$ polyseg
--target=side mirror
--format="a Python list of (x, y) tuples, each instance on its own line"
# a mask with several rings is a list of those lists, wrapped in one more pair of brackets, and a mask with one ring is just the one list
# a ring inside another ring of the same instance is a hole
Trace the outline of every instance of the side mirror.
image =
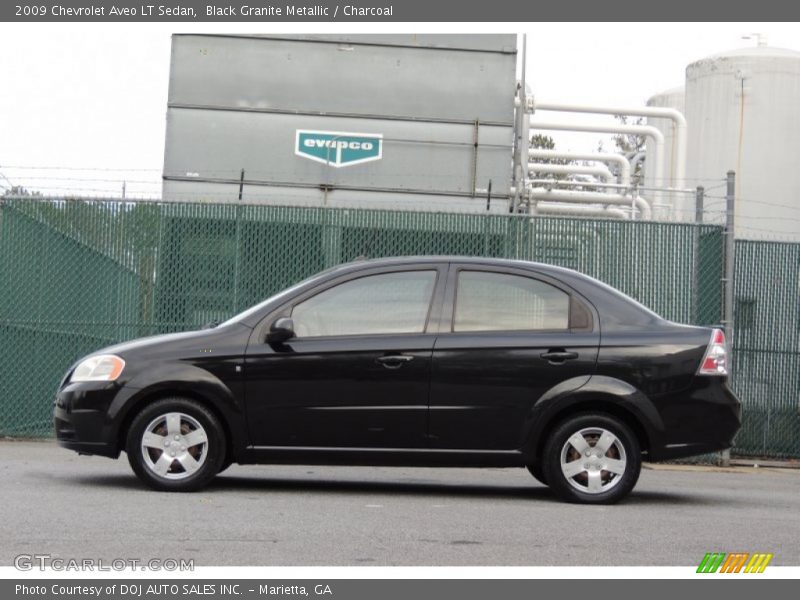
[(293, 320), (289, 317), (280, 317), (274, 321), (270, 328), (266, 341), (269, 343), (281, 343), (287, 341), (295, 336), (294, 325)]

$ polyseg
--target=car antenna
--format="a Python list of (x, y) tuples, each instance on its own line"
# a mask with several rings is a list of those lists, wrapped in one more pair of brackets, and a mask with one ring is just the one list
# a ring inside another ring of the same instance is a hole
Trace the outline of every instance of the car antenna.
[(369, 238), (366, 242), (363, 252), (354, 259), (354, 261), (361, 261), (369, 259), (369, 255), (376, 237), (377, 237), (378, 229), (373, 227), (371, 234)]

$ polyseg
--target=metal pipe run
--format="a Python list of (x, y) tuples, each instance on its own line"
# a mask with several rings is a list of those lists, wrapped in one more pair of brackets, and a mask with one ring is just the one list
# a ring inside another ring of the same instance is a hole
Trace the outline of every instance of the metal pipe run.
[[(653, 126), (643, 125), (633, 125), (607, 124), (603, 125), (595, 124), (581, 124), (550, 122), (538, 122), (531, 120), (531, 128), (538, 130), (575, 131), (605, 133), (620, 133), (647, 136), (653, 139), (657, 156), (651, 158), (655, 165), (655, 181), (664, 181), (662, 156), (664, 156), (665, 140), (662, 132)], [(663, 206), (661, 191), (654, 193), (653, 205), (659, 215)]]
[(532, 188), (528, 194), (529, 198), (539, 201), (557, 202), (579, 204), (593, 204), (627, 206), (633, 205), (640, 211), (642, 219), (649, 220), (652, 215), (650, 204), (644, 198), (627, 196), (620, 194), (609, 194), (598, 192), (563, 190), (557, 190), (542, 188)]
[(562, 204), (557, 204), (546, 202), (539, 202), (536, 206), (536, 213), (540, 215), (560, 215), (573, 217), (578, 216), (621, 219), (628, 219), (628, 213), (621, 209), (608, 207), (597, 207)]
[(531, 159), (545, 159), (552, 160), (557, 159), (583, 161), (600, 162), (617, 165), (619, 169), (619, 183), (625, 185), (630, 185), (631, 169), (631, 164), (623, 155), (614, 153), (586, 153), (564, 152), (554, 150), (540, 149), (535, 149), (531, 148), (528, 153)]
[[(533, 179), (528, 181), (529, 185), (536, 187), (544, 187), (548, 188), (553, 186), (582, 187), (610, 188), (619, 190), (623, 192), (632, 188), (626, 185), (610, 183), (547, 179)], [(696, 194), (696, 188), (674, 189), (670, 189), (670, 193)], [(658, 188), (643, 186), (636, 186), (635, 191), (658, 191), (662, 188)]]
[[(667, 187), (676, 187), (685, 184), (685, 174), (687, 150), (687, 122), (684, 115), (676, 109), (665, 107), (594, 106), (554, 103), (534, 102), (534, 110), (581, 113), (598, 114), (639, 116), (670, 119), (673, 124), (674, 138), (672, 151), (670, 157), (670, 176), (668, 181), (657, 179), (656, 185)], [(663, 157), (663, 153), (658, 156)]]
[(528, 174), (538, 173), (567, 174), (565, 175), (576, 174), (592, 175), (607, 183), (612, 182), (615, 178), (612, 172), (605, 166), (593, 166), (570, 164), (565, 165), (549, 163), (528, 163)]

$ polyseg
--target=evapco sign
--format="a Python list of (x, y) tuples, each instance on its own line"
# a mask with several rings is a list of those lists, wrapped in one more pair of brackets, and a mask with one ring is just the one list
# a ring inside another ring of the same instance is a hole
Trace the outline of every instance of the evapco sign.
[(353, 133), (343, 132), (304, 130), (296, 130), (295, 154), (299, 156), (335, 167), (344, 167), (382, 159), (382, 134)]

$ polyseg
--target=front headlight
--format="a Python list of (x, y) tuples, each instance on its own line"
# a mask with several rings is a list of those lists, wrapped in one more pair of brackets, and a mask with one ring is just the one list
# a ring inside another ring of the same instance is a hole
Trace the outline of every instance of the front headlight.
[(75, 369), (69, 382), (102, 381), (115, 381), (121, 374), (125, 366), (125, 361), (119, 357), (114, 355), (99, 355), (88, 358), (80, 363)]

